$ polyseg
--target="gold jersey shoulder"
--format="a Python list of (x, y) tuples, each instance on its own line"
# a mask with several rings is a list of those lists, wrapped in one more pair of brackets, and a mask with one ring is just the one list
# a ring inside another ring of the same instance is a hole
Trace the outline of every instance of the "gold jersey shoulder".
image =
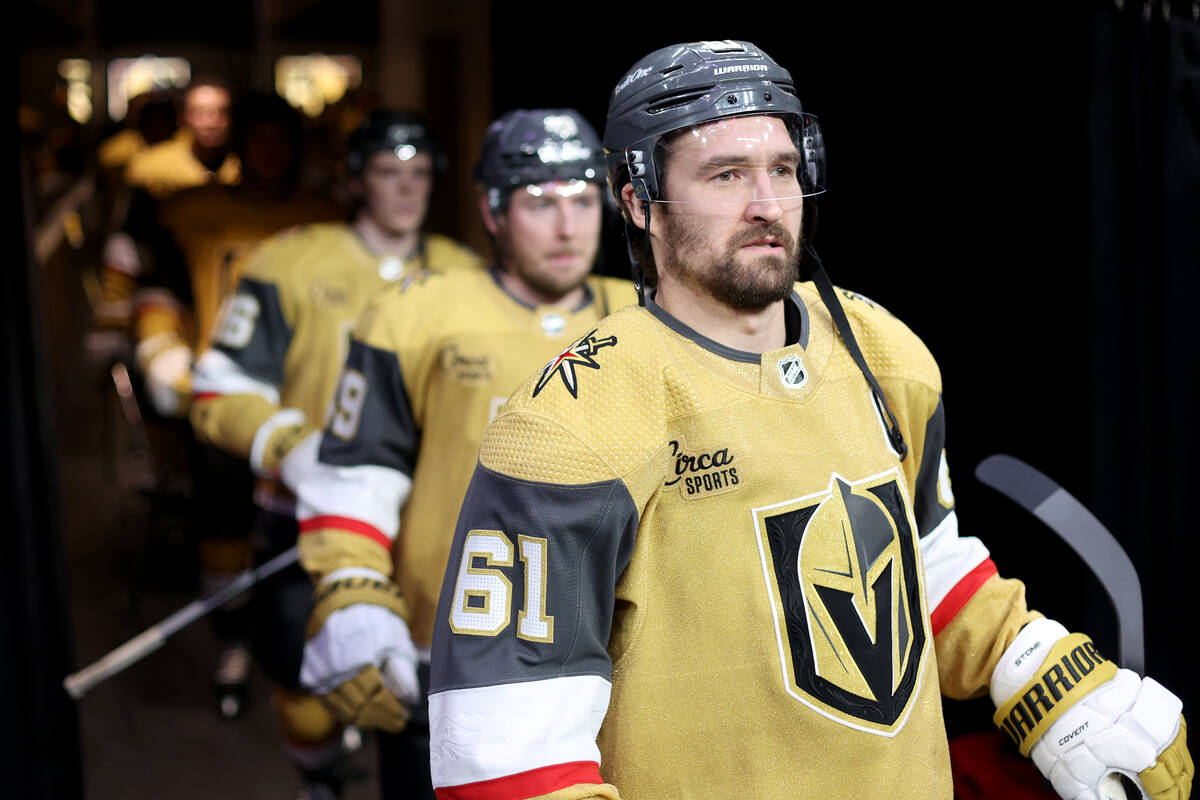
[(149, 147), (133, 155), (128, 163), (125, 173), (125, 181), (132, 186), (145, 188), (155, 198), (161, 199), (183, 189), (204, 184), (212, 180), (229, 186), (240, 181), (240, 163), (236, 155), (231, 154), (226, 157), (215, 173), (211, 173), (192, 153), (192, 136), (186, 129), (180, 131), (171, 139)]
[[(886, 377), (920, 383), (940, 393), (942, 384), (938, 365), (926, 346), (909, 327), (880, 304), (859, 293), (835, 286), (840, 301), (854, 330), (856, 339), (873, 373), (881, 380)], [(821, 303), (813, 283), (802, 283), (796, 287), (810, 307), (814, 302)]]
[(626, 476), (663, 445), (666, 418), (670, 411), (669, 393), (670, 373), (677, 368), (662, 327), (644, 308), (626, 305), (600, 321), (596, 327), (551, 358), (511, 395), (510, 399), (485, 436), (479, 459), (486, 467), (518, 478), (555, 483), (586, 483)]
[(469, 247), (449, 237), (439, 234), (431, 233), (425, 235), (424, 243), (426, 260), (428, 269), (435, 272), (442, 272), (463, 269), (481, 269), (484, 265), (484, 259)]

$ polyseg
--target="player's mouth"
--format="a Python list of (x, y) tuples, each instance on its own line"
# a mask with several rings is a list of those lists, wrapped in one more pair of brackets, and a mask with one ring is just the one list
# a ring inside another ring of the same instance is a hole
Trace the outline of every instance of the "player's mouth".
[(783, 244), (778, 238), (771, 236), (766, 236), (754, 239), (742, 245), (741, 249), (756, 252), (771, 252), (777, 249), (783, 249)]
[(566, 265), (571, 264), (579, 259), (581, 255), (578, 251), (570, 250), (558, 251), (547, 254), (546, 259), (553, 264)]

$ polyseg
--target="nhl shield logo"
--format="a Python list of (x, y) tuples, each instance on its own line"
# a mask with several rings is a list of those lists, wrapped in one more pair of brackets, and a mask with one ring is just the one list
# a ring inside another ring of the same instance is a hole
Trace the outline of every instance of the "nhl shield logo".
[(892, 737), (903, 727), (917, 695), (929, 640), (919, 578), (916, 540), (904, 492), (895, 469), (881, 475), (851, 483), (835, 473), (825, 491), (754, 511), (767, 586), (776, 617), (776, 628), (786, 690), (794, 698), (831, 719), (866, 732)]
[(778, 367), (783, 385), (794, 389), (799, 388), (805, 384), (808, 376), (800, 356), (796, 354), (792, 354), (778, 361)]

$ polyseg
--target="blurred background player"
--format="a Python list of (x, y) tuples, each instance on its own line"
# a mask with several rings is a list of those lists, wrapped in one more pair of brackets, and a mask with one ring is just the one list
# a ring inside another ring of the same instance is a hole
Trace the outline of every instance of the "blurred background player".
[(514, 387), (613, 310), (637, 300), (630, 282), (589, 276), (598, 252), (603, 215), (603, 159), (597, 135), (573, 109), (509, 111), (488, 128), (476, 174), (482, 220), (495, 241), (497, 262), (489, 271), (461, 271), (389, 287), (368, 306), (356, 330), (325, 433), (307, 437), (283, 468), (284, 479), (297, 488), (302, 564), (319, 583), (301, 670), (301, 681), (324, 698), (341, 720), (400, 733), (379, 736), (382, 796), (433, 798), (429, 777), (427, 709), (428, 651), (437, 596), (454, 524), (485, 427)]
[[(171, 125), (171, 135), (158, 141), (162, 126), (161, 98), (149, 100), (139, 108), (131, 107), (130, 115), (136, 115), (138, 127), (121, 133), (102, 144), (101, 167), (111, 174), (120, 168), (126, 193), (119, 203), (114, 203), (101, 259), (99, 279), (100, 302), (95, 310), (97, 331), (104, 334), (125, 334), (132, 319), (132, 296), (146, 267), (147, 251), (159, 246), (161, 227), (158, 217), (159, 205), (178, 191), (215, 182), (230, 186), (240, 179), (240, 164), (232, 142), (232, 93), (222, 80), (202, 76), (192, 81), (179, 99), (176, 124)], [(120, 354), (122, 349), (114, 336), (90, 336), (89, 348), (102, 358)], [(150, 130), (142, 132), (143, 111)]]
[[(359, 208), (351, 222), (317, 224), (291, 229), (268, 239), (255, 251), (235, 293), (227, 302), (210, 347), (196, 362), (191, 420), (197, 437), (249, 463), (256, 477), (253, 559), (259, 565), (296, 544), (297, 530), (292, 493), (278, 480), (279, 465), (295, 444), (320, 427), (348, 350), (350, 329), (370, 297), (386, 285), (423, 271), (479, 270), (483, 259), (466, 247), (446, 237), (421, 231), (440, 154), (425, 119), (414, 113), (381, 110), (373, 112), (350, 137), (348, 163)], [(341, 728), (317, 699), (301, 691), (299, 673), (307, 623), (312, 607), (312, 583), (298, 563), (255, 587), (252, 596), (251, 642), (255, 660), (276, 684), (273, 699), (286, 752), (303, 776), (305, 797), (336, 797), (345, 778)]]
[(130, 185), (145, 188), (155, 199), (163, 199), (178, 191), (214, 181), (228, 185), (238, 182), (239, 160), (230, 138), (232, 106), (232, 94), (224, 81), (210, 77), (201, 77), (192, 81), (182, 95), (178, 130), (170, 139), (141, 151), (130, 160), (126, 169), (125, 179)]
[[(143, 378), (145, 394), (160, 419), (180, 421), (164, 429), (167, 453), (160, 461), (169, 463), (169, 454), (186, 454), (185, 472), (190, 481), (191, 521), (199, 540), (202, 588), (205, 593), (218, 590), (248, 565), (253, 509), (251, 498), (253, 478), (244, 462), (211, 447), (195, 444), (185, 419), (190, 408), (192, 355), (208, 341), (221, 303), (235, 289), (249, 251), (264, 238), (297, 224), (336, 219), (342, 212), (333, 202), (295, 187), (300, 160), (300, 119), (283, 98), (267, 93), (250, 93), (238, 100), (233, 119), (233, 151), (241, 166), (241, 179), (231, 186), (213, 182), (183, 190), (160, 202), (151, 252), (140, 279), (134, 305), (135, 362)], [(247, 612), (235, 606), (213, 614), (214, 631), (225, 645), (214, 676), (221, 714), (231, 717), (238, 715), (249, 670)]]

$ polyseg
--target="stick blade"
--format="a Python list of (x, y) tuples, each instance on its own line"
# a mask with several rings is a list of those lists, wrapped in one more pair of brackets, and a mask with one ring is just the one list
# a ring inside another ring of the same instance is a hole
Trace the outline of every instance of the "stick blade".
[(1010, 499), (1043, 522), (1076, 552), (1095, 576), (1108, 596), (1116, 613), (1118, 637), (1118, 660), (1122, 665), (1139, 673), (1144, 674), (1144, 626), (1142, 596), (1139, 579), (1134, 565), (1118, 541), (1086, 507), (1049, 477), (1017, 458), (1002, 453), (985, 458), (975, 469), (976, 479)]

